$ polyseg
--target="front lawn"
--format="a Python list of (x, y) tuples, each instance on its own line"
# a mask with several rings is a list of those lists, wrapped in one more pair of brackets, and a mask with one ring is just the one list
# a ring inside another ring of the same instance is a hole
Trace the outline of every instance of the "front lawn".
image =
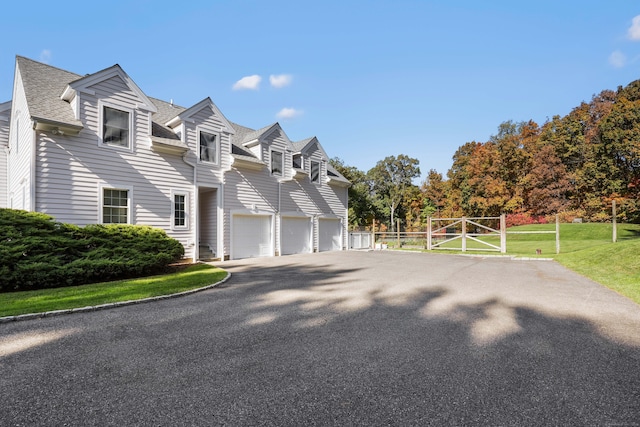
[(18, 292), (0, 293), (0, 317), (68, 309), (141, 299), (157, 296), (173, 294), (199, 288), (216, 283), (226, 277), (227, 271), (205, 264), (197, 264), (171, 274), (142, 278), (69, 287)]

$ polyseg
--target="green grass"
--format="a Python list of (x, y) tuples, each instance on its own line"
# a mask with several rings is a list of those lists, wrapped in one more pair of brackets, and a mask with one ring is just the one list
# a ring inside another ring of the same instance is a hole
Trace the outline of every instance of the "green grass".
[(619, 293), (640, 304), (640, 239), (624, 240), (618, 242), (594, 246), (581, 250), (559, 255), (554, 258), (563, 265)]
[[(560, 254), (556, 254), (555, 233), (547, 234), (507, 234), (507, 254), (522, 257), (535, 257), (552, 258), (567, 267), (619, 293), (640, 304), (640, 224), (617, 224), (617, 243), (612, 242), (613, 229), (611, 224), (593, 223), (560, 224)], [(512, 227), (507, 231), (555, 231), (555, 224)], [(461, 239), (445, 244), (444, 246), (451, 250), (438, 250), (434, 252), (453, 252), (461, 250)], [(468, 249), (488, 248), (488, 246), (470, 240), (466, 242)], [(482, 237), (482, 239), (499, 247), (499, 236)], [(482, 252), (470, 251), (470, 253), (499, 254), (499, 252)], [(541, 250), (541, 255), (536, 253), (537, 248)]]
[(155, 276), (130, 280), (125, 280), (61, 288), (5, 293), (0, 293), (0, 317), (92, 306), (110, 303), (142, 299), (157, 296), (172, 294), (199, 288), (215, 283), (223, 279), (227, 274), (224, 270), (205, 264), (198, 264), (186, 268), (178, 272), (165, 275)]

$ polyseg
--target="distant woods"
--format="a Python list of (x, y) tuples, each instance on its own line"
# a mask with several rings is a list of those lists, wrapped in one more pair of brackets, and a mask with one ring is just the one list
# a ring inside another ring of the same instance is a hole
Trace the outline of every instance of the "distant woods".
[(349, 191), (349, 221), (351, 227), (370, 226), (373, 219), (390, 231), (400, 219), (402, 229), (419, 229), (425, 226), (427, 217), (494, 216), (506, 213), (518, 223), (545, 222), (550, 215), (560, 214), (563, 221), (581, 218), (585, 221), (601, 222), (611, 220), (611, 203), (616, 200), (618, 221), (640, 223), (640, 79), (614, 91), (607, 90), (593, 96), (590, 102), (583, 102), (564, 117), (555, 116), (541, 126), (532, 121), (520, 122), (506, 121), (499, 125), (497, 133), (484, 142), (470, 141), (459, 147), (453, 156), (453, 162), (445, 177), (432, 168), (419, 187), (412, 180), (420, 175), (419, 160), (403, 155), (386, 157), (365, 173), (335, 157), (331, 162), (353, 184)]

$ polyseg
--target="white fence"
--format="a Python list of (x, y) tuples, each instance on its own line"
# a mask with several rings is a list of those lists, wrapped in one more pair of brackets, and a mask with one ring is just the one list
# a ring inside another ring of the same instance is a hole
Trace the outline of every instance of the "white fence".
[(349, 232), (349, 249), (372, 249), (372, 232)]
[[(560, 252), (559, 222), (556, 215), (556, 226), (555, 231), (506, 231), (506, 217), (504, 214), (498, 217), (428, 218), (427, 230), (423, 232), (372, 232), (375, 249), (383, 249), (387, 247), (411, 249), (470, 251), (491, 251), (503, 253), (507, 253), (507, 234), (555, 234), (556, 240), (556, 253)], [(495, 244), (487, 241), (487, 237), (496, 236), (493, 240)], [(449, 244), (458, 240), (460, 244)], [(473, 246), (468, 244), (474, 242)]]

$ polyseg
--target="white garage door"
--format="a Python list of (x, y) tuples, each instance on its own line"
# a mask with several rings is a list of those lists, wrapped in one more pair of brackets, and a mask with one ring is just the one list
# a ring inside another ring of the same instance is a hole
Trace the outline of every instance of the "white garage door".
[(311, 246), (311, 236), (312, 226), (310, 218), (306, 217), (282, 217), (281, 224), (281, 250), (283, 255), (302, 253), (309, 253), (312, 251)]
[(341, 223), (339, 219), (319, 219), (319, 251), (323, 251), (342, 250), (342, 236)]
[(232, 227), (232, 258), (237, 259), (253, 257), (269, 256), (273, 256), (273, 247), (271, 235), (271, 216), (265, 215), (234, 215)]

